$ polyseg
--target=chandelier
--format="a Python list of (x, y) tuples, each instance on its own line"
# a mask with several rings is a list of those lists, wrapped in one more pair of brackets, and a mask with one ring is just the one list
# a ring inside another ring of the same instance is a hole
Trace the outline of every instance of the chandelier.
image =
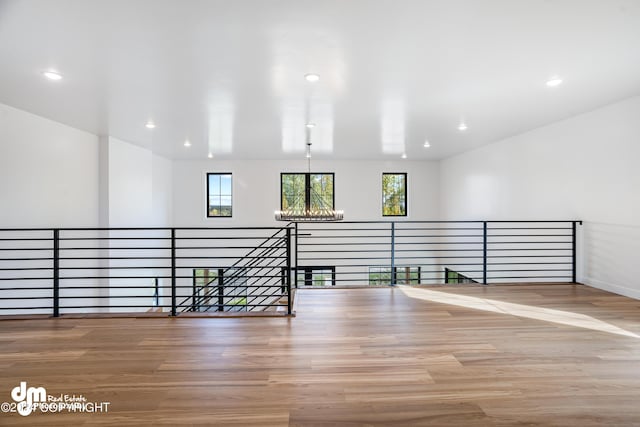
[(275, 219), (279, 221), (300, 222), (304, 221), (308, 222), (319, 221), (339, 221), (343, 220), (344, 212), (340, 210), (323, 209), (303, 210), (295, 210), (280, 210), (275, 212)]
[[(275, 219), (279, 221), (307, 222), (328, 221), (338, 221), (343, 220), (344, 214), (343, 210), (336, 210), (331, 206), (328, 205), (325, 199), (322, 195), (318, 194), (310, 183), (311, 169), (311, 146), (310, 133), (311, 125), (306, 125), (306, 139), (307, 151), (306, 155), (308, 167), (305, 182), (305, 191), (303, 195), (298, 194), (298, 199), (291, 203), (293, 207), (275, 211)], [(312, 207), (312, 199), (314, 202)], [(300, 207), (304, 204), (304, 208)]]

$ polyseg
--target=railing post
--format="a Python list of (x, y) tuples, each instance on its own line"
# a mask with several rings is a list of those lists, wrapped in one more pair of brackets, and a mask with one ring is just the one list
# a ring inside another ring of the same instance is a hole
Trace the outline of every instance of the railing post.
[(286, 292), (286, 282), (287, 268), (285, 267), (281, 267), (280, 279), (281, 291), (283, 294)]
[(487, 238), (488, 240), (487, 231), (487, 221), (484, 221), (483, 224), (483, 284), (485, 285), (489, 284), (487, 282)]
[(160, 278), (156, 277), (154, 279), (154, 289), (155, 295), (154, 293), (155, 301), (155, 306), (158, 307), (159, 305), (159, 279)]
[(171, 316), (177, 316), (176, 297), (176, 241), (175, 228), (171, 228), (171, 302)]
[(395, 260), (395, 222), (391, 222), (391, 281), (390, 286), (395, 286), (396, 284)]
[(217, 276), (218, 284), (218, 304), (217, 311), (221, 311), (220, 312), (224, 311), (224, 269), (218, 269), (218, 278)]
[[(295, 274), (295, 287), (297, 290), (298, 284), (297, 274), (298, 260), (298, 224), (299, 223), (295, 222), (295, 237), (294, 262), (294, 266), (293, 266)], [(291, 272), (288, 273), (291, 274)]]
[[(196, 311), (196, 302), (198, 295), (197, 295), (196, 276), (196, 269), (193, 269), (192, 288), (192, 306), (191, 311), (194, 312)], [(202, 279), (205, 280), (206, 282), (206, 279)]]
[(292, 293), (291, 284), (291, 229), (287, 226), (286, 233), (286, 277), (287, 299), (287, 314), (290, 315), (292, 314), (292, 306), (291, 291)]
[(576, 239), (577, 235), (576, 231), (576, 226), (577, 222), (576, 221), (572, 221), (572, 282), (575, 283), (577, 282), (577, 277), (576, 258), (577, 250)]
[(60, 229), (54, 229), (53, 232), (53, 317), (59, 317), (59, 233)]

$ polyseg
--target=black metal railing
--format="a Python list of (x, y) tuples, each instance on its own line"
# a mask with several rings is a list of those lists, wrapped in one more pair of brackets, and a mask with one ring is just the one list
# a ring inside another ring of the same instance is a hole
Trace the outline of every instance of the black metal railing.
[(576, 282), (576, 253), (577, 227), (582, 221), (372, 221), (313, 223), (295, 222), (295, 243), (294, 262), (296, 270), (305, 272), (306, 278), (296, 274), (295, 286), (301, 286), (316, 283), (308, 275), (333, 275), (331, 283), (341, 285), (437, 284), (450, 283), (447, 274), (465, 277), (467, 282), (490, 283), (546, 282)]
[[(78, 313), (124, 313), (152, 311), (162, 311), (174, 316), (185, 311), (207, 311), (213, 307), (218, 308), (231, 306), (224, 296), (232, 294), (240, 285), (238, 279), (243, 278), (247, 296), (241, 306), (247, 311), (286, 309), (286, 313), (291, 314), (291, 274), (283, 275), (281, 270), (291, 271), (291, 227), (235, 227), (230, 228), (118, 228), (0, 229), (0, 315), (46, 314), (55, 316)], [(203, 265), (217, 271), (230, 272), (225, 283), (221, 274), (215, 291), (222, 289), (223, 299), (207, 305), (203, 299), (194, 304), (193, 272)], [(192, 310), (195, 304), (204, 310)]]
[[(289, 271), (290, 260), (291, 228), (287, 227), (278, 230), (229, 267), (214, 269), (211, 275), (211, 268), (194, 269), (192, 302), (190, 306), (183, 307), (183, 311), (193, 311), (204, 312), (213, 310), (218, 311), (257, 311), (265, 306), (269, 307), (277, 306), (276, 301), (280, 301), (287, 296), (286, 284), (287, 276), (282, 274), (282, 271)], [(198, 272), (202, 272), (201, 283), (198, 283)], [(188, 301), (184, 300), (182, 306)]]
[(577, 282), (577, 227), (581, 221), (565, 221), (396, 221), (297, 223), (281, 227), (182, 228), (75, 228), (53, 229), (0, 229), (0, 315), (26, 314), (123, 313), (153, 311), (176, 315), (189, 312), (283, 311), (292, 314), (292, 276), (296, 286), (333, 285), (374, 285), (464, 283)]

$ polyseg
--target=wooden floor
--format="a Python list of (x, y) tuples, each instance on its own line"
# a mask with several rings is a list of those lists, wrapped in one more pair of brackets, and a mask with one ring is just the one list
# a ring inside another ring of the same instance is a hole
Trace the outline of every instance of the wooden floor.
[(458, 285), (452, 287), (299, 290), (296, 318), (181, 318), (0, 320), (0, 402), (11, 402), (10, 390), (21, 382), (46, 388), (48, 395), (82, 395), (90, 402), (110, 402), (108, 413), (35, 413), (26, 417), (13, 413), (0, 413), (0, 425), (228, 425), (283, 426), (384, 425), (511, 426), (515, 425), (600, 426), (640, 425), (640, 302), (579, 285), (496, 286)]

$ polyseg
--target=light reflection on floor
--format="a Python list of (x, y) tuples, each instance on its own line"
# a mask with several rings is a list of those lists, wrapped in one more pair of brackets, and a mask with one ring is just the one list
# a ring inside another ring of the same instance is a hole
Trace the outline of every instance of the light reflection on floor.
[(403, 293), (409, 297), (439, 303), (454, 305), (473, 309), (534, 319), (603, 332), (636, 338), (640, 338), (637, 334), (620, 328), (616, 326), (583, 314), (546, 308), (507, 302), (445, 292), (399, 285)]

